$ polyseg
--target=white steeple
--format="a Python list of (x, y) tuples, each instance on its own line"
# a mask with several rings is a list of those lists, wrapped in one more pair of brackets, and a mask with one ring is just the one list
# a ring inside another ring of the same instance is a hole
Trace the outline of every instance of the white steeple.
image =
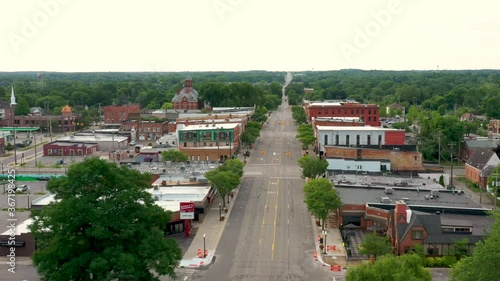
[(13, 106), (11, 105), (16, 105), (16, 102), (14, 92), (13, 86), (12, 85), (11, 100), (10, 105)]

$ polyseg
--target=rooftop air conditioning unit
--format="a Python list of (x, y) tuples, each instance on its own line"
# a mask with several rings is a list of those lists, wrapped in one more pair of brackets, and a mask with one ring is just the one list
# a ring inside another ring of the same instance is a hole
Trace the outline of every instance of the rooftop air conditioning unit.
[(393, 194), (393, 191), (395, 191), (391, 188), (385, 188), (384, 192), (386, 193), (384, 194)]

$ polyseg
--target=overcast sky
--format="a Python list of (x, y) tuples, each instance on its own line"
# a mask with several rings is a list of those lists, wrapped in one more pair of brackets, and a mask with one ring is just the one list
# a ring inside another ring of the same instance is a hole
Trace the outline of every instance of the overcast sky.
[(0, 71), (227, 71), (250, 70), (290, 71), (313, 70), (332, 70), (348, 68), (399, 70), (467, 69), (500, 69), (500, 0), (461, 1), (441, 0), (221, 0), (99, 0), (10, 0), (0, 0), (0, 35)]

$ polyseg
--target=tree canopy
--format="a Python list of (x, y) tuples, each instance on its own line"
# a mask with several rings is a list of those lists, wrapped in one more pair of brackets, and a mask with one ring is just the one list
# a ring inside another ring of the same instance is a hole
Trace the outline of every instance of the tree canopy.
[(225, 197), (227, 195), (241, 183), (241, 179), (243, 174), (243, 163), (238, 159), (232, 159), (226, 161), (223, 165), (215, 169), (209, 171), (205, 173), (205, 176), (219, 193), (223, 200), (223, 206), (225, 207), (226, 202)]
[(313, 144), (314, 144), (315, 139), (314, 135), (314, 131), (311, 125), (307, 124), (303, 124), (298, 127), (298, 132), (297, 137), (301, 143), (303, 149), (309, 149), (307, 148)]
[(383, 237), (378, 235), (374, 233), (370, 233), (365, 235), (363, 241), (359, 246), (360, 250), (359, 253), (362, 254), (371, 256), (372, 254), (376, 259), (378, 255), (379, 256), (390, 253), (391, 251), (391, 246), (387, 238), (388, 237)]
[(172, 149), (168, 149), (170, 150), (166, 150), (161, 153), (162, 159), (164, 161), (180, 162), (184, 162), (188, 161), (189, 157), (187, 155), (180, 151)]
[(324, 159), (318, 158), (312, 158), (308, 155), (306, 155), (298, 159), (298, 163), (299, 165), (302, 169), (302, 175), (304, 178), (308, 178), (315, 179), (325, 174), (326, 171), (328, 166), (328, 162)]
[(498, 261), (500, 261), (500, 213), (496, 212), (493, 216), (495, 220), (490, 231), (485, 239), (476, 243), (475, 249), (472, 256), (462, 258), (453, 268), (451, 274), (451, 281), (482, 281), (497, 280), (500, 276), (500, 269)]
[(379, 258), (375, 263), (363, 264), (348, 270), (346, 277), (346, 281), (368, 281), (366, 280), (375, 281), (431, 281), (432, 277), (428, 269), (424, 268), (422, 265), (422, 257), (416, 254), (407, 254), (400, 256), (395, 256), (390, 253)]
[(309, 211), (312, 214), (321, 220), (323, 229), (326, 220), (330, 212), (339, 209), (342, 205), (340, 197), (336, 189), (334, 189), (332, 184), (329, 180), (325, 179), (317, 179), (315, 180), (311, 180), (304, 185), (305, 198), (304, 200)]
[(159, 280), (158, 275), (175, 276), (174, 271), (182, 257), (182, 253), (175, 240), (164, 238), (163, 230), (171, 218), (171, 214), (155, 204), (151, 194), (145, 190), (150, 188), (150, 176), (127, 168), (92, 157), (70, 167), (66, 176), (49, 180), (47, 190), (54, 194), (57, 201), (50, 204), (41, 211), (32, 215), (34, 221), (30, 228), (36, 239), (38, 247), (33, 256), (34, 265), (44, 280)]

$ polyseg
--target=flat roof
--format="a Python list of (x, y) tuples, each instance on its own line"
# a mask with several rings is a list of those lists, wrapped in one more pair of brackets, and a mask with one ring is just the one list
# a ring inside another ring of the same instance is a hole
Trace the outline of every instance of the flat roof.
[(165, 210), (167, 211), (176, 212), (180, 211), (180, 202), (178, 201), (155, 201), (155, 204), (161, 207)]
[(32, 201), (31, 205), (34, 206), (45, 206), (54, 201), (55, 199), (55, 194), (49, 193), (46, 194)]
[[(24, 233), (30, 233), (29, 227), (32, 223), (34, 221), (30, 218), (27, 219), (20, 223), (16, 223), (15, 232), (16, 232), (15, 235), (20, 235)], [(1, 235), (11, 235), (10, 230), (8, 230), (0, 234)]]
[(451, 191), (439, 190), (439, 197), (432, 199), (426, 199), (425, 195), (431, 195), (431, 189), (418, 188), (414, 187), (406, 188), (391, 187), (393, 191), (392, 194), (385, 194), (385, 188), (371, 186), (370, 188), (366, 186), (335, 186), (342, 200), (343, 204), (355, 204), (376, 203), (380, 204), (382, 196), (390, 198), (391, 202), (386, 204), (395, 204), (396, 201), (403, 200), (409, 207), (414, 206), (435, 206), (462, 208), (482, 208), (481, 205), (473, 201), (464, 194), (452, 193)]
[(326, 126), (318, 125), (316, 126), (319, 132), (320, 131), (400, 131), (404, 132), (404, 130), (395, 129), (391, 128), (387, 128), (368, 126)]
[(221, 123), (223, 124), (218, 124), (215, 126), (214, 126), (211, 124), (188, 125), (183, 128), (178, 128), (178, 131), (184, 131), (201, 130), (205, 130), (224, 129), (233, 129), (239, 126), (241, 124), (239, 123)]
[(105, 134), (107, 135), (76, 135), (64, 136), (60, 138), (57, 139), (57, 141), (63, 141), (84, 142), (109, 142), (113, 141), (118, 142), (127, 141), (128, 139), (129, 138), (118, 135), (111, 135)]
[(97, 145), (97, 143), (83, 142), (72, 142), (58, 141), (54, 141), (46, 144), (53, 145), (63, 146), (74, 147), (84, 147), (93, 146)]
[(314, 117), (314, 120), (319, 121), (324, 121), (339, 120), (343, 120), (356, 121), (360, 120), (360, 117)]
[(210, 186), (163, 186), (158, 188), (158, 190), (153, 189), (148, 189), (148, 193), (149, 191), (155, 199), (155, 201), (165, 201), (188, 202), (202, 202), (209, 192), (211, 188)]

